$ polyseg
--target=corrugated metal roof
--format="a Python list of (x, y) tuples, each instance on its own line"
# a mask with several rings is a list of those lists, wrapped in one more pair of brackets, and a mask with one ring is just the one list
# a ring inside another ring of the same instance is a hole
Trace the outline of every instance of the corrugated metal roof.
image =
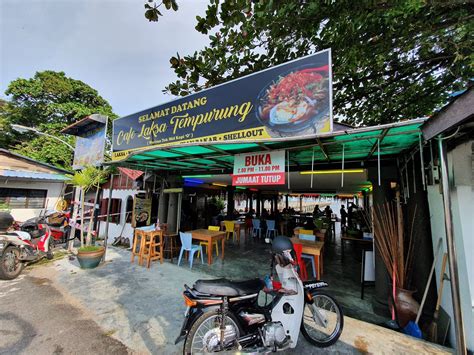
[(33, 179), (50, 180), (63, 181), (67, 180), (66, 176), (61, 174), (44, 173), (36, 172), (23, 171), (13, 170), (0, 170), (0, 176), (7, 177), (13, 177), (20, 178)]

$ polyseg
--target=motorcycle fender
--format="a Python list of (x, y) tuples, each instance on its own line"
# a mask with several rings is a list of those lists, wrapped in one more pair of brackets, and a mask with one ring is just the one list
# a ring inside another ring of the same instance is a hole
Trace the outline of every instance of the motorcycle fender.
[(305, 292), (305, 299), (306, 303), (312, 303), (312, 296), (316, 293), (317, 293), (318, 289), (328, 287), (327, 283), (323, 281), (304, 281), (303, 284)]
[(199, 318), (205, 313), (212, 310), (218, 308), (214, 306), (214, 307), (199, 308), (191, 307), (193, 308), (188, 308), (185, 314), (185, 318), (183, 322), (179, 336), (177, 337), (175, 341), (175, 345), (185, 339), (195, 321)]

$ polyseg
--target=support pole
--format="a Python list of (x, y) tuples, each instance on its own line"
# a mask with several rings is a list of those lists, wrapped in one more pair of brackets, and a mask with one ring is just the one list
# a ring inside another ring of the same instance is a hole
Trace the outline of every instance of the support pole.
[(380, 153), (380, 139), (377, 140), (377, 145), (378, 163), (377, 161), (378, 167), (378, 185), (381, 186), (381, 170)]
[(311, 189), (313, 188), (313, 184), (314, 168), (314, 157), (315, 151), (314, 153), (314, 148), (313, 146), (312, 155), (312, 160), (311, 173), (312, 171), (311, 176), (311, 183), (310, 187)]
[(345, 146), (343, 142), (342, 159), (342, 166), (341, 183), (341, 187), (345, 186), (344, 185), (344, 171), (345, 155)]
[(457, 354), (467, 354), (465, 339), (464, 328), (461, 307), (461, 303), (459, 285), (459, 278), (458, 274), (456, 249), (454, 241), (454, 236), (452, 220), (451, 207), (450, 191), (447, 159), (446, 144), (440, 136), (438, 142), (440, 163), (442, 191), (443, 199), (445, 223), (446, 235), (446, 240), (448, 257), (449, 269), (451, 281), (451, 291), (453, 306), (455, 331), (456, 337), (456, 350)]
[(419, 133), (419, 144), (420, 158), (422, 183), (423, 187), (423, 190), (426, 191), (426, 180), (424, 166), (423, 144), (421, 133)]
[[(111, 205), (112, 193), (114, 180), (114, 176), (115, 175), (111, 174), (109, 189), (109, 192), (107, 204), (107, 209), (106, 224), (105, 228), (104, 249), (104, 253), (102, 258), (102, 262), (105, 262), (106, 255), (107, 249), (108, 234), (109, 228), (109, 217), (111, 210)], [(132, 246), (133, 244), (133, 239), (132, 241)]]
[(289, 150), (287, 150), (287, 170), (288, 168), (287, 179), (288, 180), (287, 182), (288, 186), (287, 184), (289, 190), (291, 189), (290, 178), (290, 161)]

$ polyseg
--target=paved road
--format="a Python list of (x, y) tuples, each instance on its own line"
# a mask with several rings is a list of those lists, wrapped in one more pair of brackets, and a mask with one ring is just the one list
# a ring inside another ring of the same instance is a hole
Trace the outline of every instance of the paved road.
[(69, 354), (73, 353), (92, 354), (129, 354), (128, 348), (120, 342), (106, 335), (92, 319), (78, 308), (72, 305), (52, 286), (49, 279), (29, 276), (27, 270), (24, 274), (12, 281), (0, 281), (0, 354)]

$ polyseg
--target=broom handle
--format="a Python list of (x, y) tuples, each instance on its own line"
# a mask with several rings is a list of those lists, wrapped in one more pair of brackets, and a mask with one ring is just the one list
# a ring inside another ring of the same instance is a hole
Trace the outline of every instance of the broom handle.
[(435, 310), (435, 312), (438, 312), (440, 307), (442, 294), (443, 290), (444, 282), (444, 275), (446, 266), (447, 258), (447, 253), (444, 253), (442, 263), (442, 267), (441, 272), (439, 289), (438, 294), (438, 298)]
[(432, 278), (435, 268), (439, 254), (442, 240), (441, 237), (438, 241), (436, 252), (436, 255), (433, 261), (433, 262), (429, 276), (425, 289), (421, 304), (416, 318), (415, 323), (418, 324), (427, 296), (427, 295)]

